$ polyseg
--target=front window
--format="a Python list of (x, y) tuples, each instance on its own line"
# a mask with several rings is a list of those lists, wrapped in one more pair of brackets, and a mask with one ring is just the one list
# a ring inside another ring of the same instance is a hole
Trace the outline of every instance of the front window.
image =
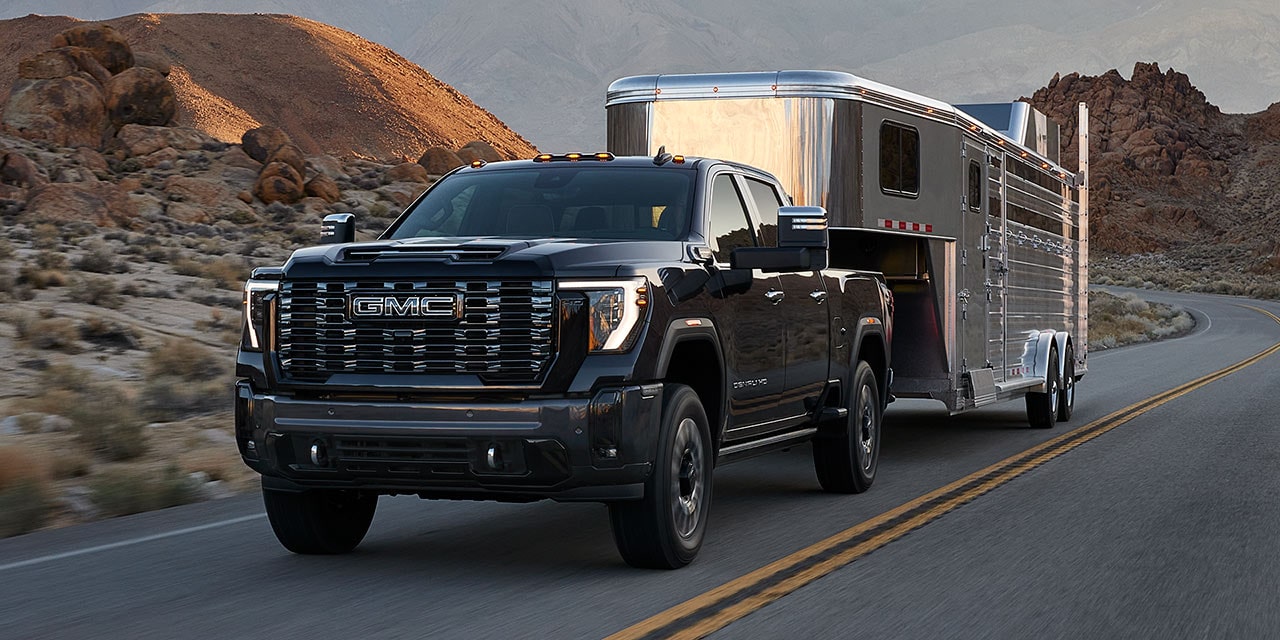
[(384, 237), (391, 239), (423, 237), (499, 237), (679, 240), (688, 236), (694, 172), (658, 168), (591, 166), (551, 166), (522, 169), (467, 172), (452, 175), (438, 184), (400, 218)]

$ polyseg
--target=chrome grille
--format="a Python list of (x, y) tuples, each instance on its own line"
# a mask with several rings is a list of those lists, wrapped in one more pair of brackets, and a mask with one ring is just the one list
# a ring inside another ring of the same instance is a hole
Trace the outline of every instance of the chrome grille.
[[(552, 281), (506, 280), (343, 281), (284, 281), (281, 286), (278, 305), (277, 350), (282, 369), (287, 377), (301, 381), (322, 381), (334, 374), (479, 374), (491, 380), (533, 381), (540, 377), (552, 355)], [(348, 307), (352, 295), (460, 296), (461, 302), (458, 318), (351, 318)]]

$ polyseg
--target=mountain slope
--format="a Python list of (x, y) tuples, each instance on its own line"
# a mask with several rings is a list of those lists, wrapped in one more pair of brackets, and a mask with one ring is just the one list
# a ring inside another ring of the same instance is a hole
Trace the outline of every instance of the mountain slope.
[[(375, 158), (416, 158), (429, 146), (459, 147), (473, 140), (485, 140), (506, 157), (529, 157), (535, 150), (527, 141), (461, 93), (389, 49), (334, 27), (293, 16), (275, 15), (169, 14), (137, 14), (105, 21), (127, 38), (135, 50), (160, 53), (174, 65), (171, 76), (180, 102), (179, 122), (200, 128), (224, 140), (237, 141), (244, 130), (263, 124), (279, 125), (307, 153), (351, 154)], [(46, 49), (53, 35), (77, 23), (72, 18), (30, 16), (0, 22), (0, 52), (13, 62)], [(0, 65), (0, 98), (5, 98), (16, 75), (16, 64)]]

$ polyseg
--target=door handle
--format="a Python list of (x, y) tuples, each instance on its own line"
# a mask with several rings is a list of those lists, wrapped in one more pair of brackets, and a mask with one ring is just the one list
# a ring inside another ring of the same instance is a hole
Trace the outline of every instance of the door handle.
[(765, 298), (775, 305), (779, 304), (785, 296), (785, 292), (780, 290), (770, 290), (765, 293)]
[(828, 292), (820, 290), (817, 290), (810, 292), (809, 297), (813, 300), (819, 304), (824, 303), (828, 297)]

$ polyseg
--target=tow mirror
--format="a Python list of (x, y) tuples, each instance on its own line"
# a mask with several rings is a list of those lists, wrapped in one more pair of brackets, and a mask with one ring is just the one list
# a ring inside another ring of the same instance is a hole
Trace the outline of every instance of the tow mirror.
[(821, 207), (779, 207), (778, 212), (778, 247), (745, 247), (732, 250), (730, 262), (733, 269), (758, 269), (768, 272), (785, 272), (814, 271), (826, 268), (828, 263), (828, 236), (826, 211)]
[(320, 238), (320, 244), (350, 243), (355, 241), (355, 216), (351, 212), (327, 215), (322, 222)]

